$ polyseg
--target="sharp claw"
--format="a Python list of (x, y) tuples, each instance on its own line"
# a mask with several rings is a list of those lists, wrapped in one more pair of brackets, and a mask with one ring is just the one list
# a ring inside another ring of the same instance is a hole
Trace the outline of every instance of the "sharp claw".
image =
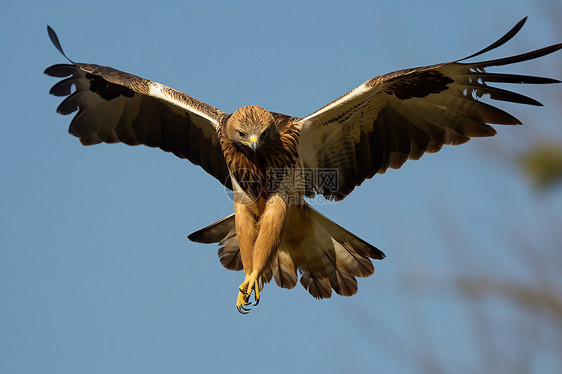
[[(260, 300), (259, 293), (259, 284), (256, 280), (247, 279), (239, 288), (239, 292), (237, 304), (237, 310), (242, 314), (248, 314), (253, 306), (257, 306)], [(251, 296), (253, 292), (255, 292), (253, 304), (250, 300)]]

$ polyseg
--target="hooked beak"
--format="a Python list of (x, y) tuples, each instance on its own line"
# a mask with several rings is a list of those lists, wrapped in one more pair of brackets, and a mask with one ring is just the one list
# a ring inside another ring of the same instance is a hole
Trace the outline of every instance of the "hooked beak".
[(255, 153), (258, 147), (258, 138), (255, 136), (253, 136), (250, 140), (250, 147), (254, 153)]

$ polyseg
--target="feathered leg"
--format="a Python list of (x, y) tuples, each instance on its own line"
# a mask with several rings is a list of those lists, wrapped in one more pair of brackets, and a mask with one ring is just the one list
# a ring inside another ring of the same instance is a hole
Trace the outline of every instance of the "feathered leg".
[[(268, 200), (262, 213), (259, 219), (257, 236), (253, 245), (252, 258), (252, 269), (249, 275), (246, 271), (246, 279), (239, 288), (240, 292), (237, 302), (237, 308), (248, 302), (253, 291), (255, 294), (256, 306), (260, 299), (259, 288), (259, 280), (262, 273), (269, 264), (279, 245), (286, 214), (287, 205), (279, 195), (272, 195)], [(242, 259), (244, 263), (244, 257)]]
[[(253, 249), (257, 234), (257, 230), (258, 224), (257, 220), (258, 214), (257, 208), (255, 204), (251, 204), (235, 203), (235, 223), (240, 253), (245, 274), (245, 282), (247, 281), (253, 270)], [(246, 295), (246, 289), (242, 287), (243, 283), (239, 289), (236, 305), (238, 310), (243, 314), (247, 313), (246, 307), (250, 295)]]

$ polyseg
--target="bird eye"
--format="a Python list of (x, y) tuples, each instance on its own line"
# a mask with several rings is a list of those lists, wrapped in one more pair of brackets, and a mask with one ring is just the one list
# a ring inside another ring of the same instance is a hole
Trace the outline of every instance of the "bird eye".
[(237, 131), (239, 136), (242, 137), (246, 137), (246, 133), (245, 133), (241, 131)]

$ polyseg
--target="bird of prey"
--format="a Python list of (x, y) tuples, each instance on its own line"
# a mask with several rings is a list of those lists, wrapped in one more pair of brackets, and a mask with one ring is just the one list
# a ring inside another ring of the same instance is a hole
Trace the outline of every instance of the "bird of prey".
[(233, 192), (235, 213), (188, 236), (194, 242), (219, 243), (218, 257), (223, 266), (232, 270), (244, 270), (245, 278), (238, 290), (236, 306), (241, 313), (248, 313), (252, 304), (257, 305), (264, 284), (274, 279), (278, 286), (290, 289), (296, 286), (300, 274), (300, 283), (314, 298), (329, 298), (334, 290), (338, 295), (351, 296), (357, 292), (357, 277), (366, 277), (374, 273), (373, 261), (385, 258), (383, 252), (322, 215), (307, 204), (307, 197), (321, 196), (333, 200), (342, 200), (366, 179), (386, 172), (388, 168), (399, 169), (408, 159), (417, 160), (425, 153), (437, 152), (445, 145), (459, 145), (474, 137), (494, 136), (497, 132), (488, 124), (509, 125), (522, 124), (514, 116), (481, 100), (484, 95), (489, 99), (541, 106), (535, 99), (488, 84), (493, 83), (547, 84), (560, 82), (546, 77), (489, 72), (485, 68), (512, 64), (537, 58), (561, 49), (562, 43), (514, 56), (478, 62), (465, 62), (502, 45), (522, 29), (524, 18), (501, 38), (486, 48), (465, 58), (445, 63), (397, 71), (373, 78), (304, 118), (272, 112), (258, 106), (245, 106), (229, 114), (174, 89), (109, 67), (72, 61), (65, 54), (54, 31), (48, 26), (48, 33), (53, 44), (70, 63), (53, 65), (45, 70), (46, 75), (66, 78), (53, 86), (49, 93), (66, 97), (56, 110), (65, 116), (78, 110), (68, 129), (84, 145), (118, 142), (159, 148), (200, 166)]

